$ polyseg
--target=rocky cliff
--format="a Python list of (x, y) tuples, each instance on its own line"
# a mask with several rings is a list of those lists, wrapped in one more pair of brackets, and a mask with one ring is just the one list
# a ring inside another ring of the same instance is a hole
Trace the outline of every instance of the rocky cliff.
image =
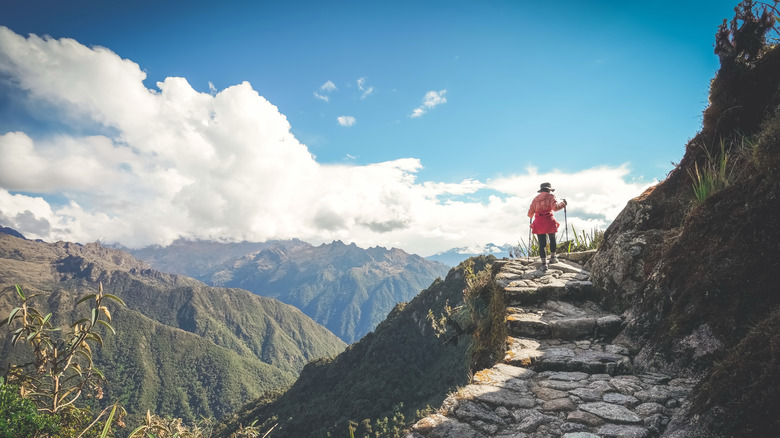
[[(780, 296), (775, 275), (780, 267), (777, 253), (780, 246), (780, 97), (780, 47), (760, 45), (759, 30), (762, 18), (739, 9), (731, 28), (723, 26), (715, 44), (721, 59), (721, 68), (711, 84), (710, 104), (704, 114), (702, 129), (688, 144), (683, 158), (667, 179), (630, 202), (605, 233), (605, 241), (591, 263), (594, 283), (603, 290), (602, 302), (625, 317), (626, 325), (617, 340), (636, 352), (634, 368), (682, 374), (701, 379), (686, 413), (666, 432), (671, 436), (775, 436), (780, 422), (775, 414), (780, 401)], [(697, 173), (716, 161), (725, 181), (724, 187), (700, 202), (695, 199), (693, 187)]]

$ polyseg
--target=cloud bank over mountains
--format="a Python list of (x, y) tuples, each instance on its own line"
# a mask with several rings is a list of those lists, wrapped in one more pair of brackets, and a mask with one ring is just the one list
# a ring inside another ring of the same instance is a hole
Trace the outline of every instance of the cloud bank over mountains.
[[(139, 65), (103, 47), (87, 47), (74, 40), (20, 35), (0, 26), (0, 81), (15, 91), (12, 104), (45, 112), (60, 128), (34, 132), (0, 131), (0, 225), (13, 227), (31, 239), (118, 242), (133, 248), (153, 244), (167, 245), (176, 238), (259, 241), (294, 237), (316, 243), (338, 239), (364, 246), (393, 246), (425, 255), (454, 247), (483, 242), (513, 243), (527, 235), (526, 210), (541, 181), (550, 181), (570, 202), (569, 223), (581, 228), (605, 227), (628, 201), (650, 184), (627, 181), (629, 166), (586, 169), (572, 174), (528, 168), (521, 174), (455, 183), (416, 180), (423, 163), (412, 157), (365, 165), (323, 165), (292, 134), (286, 117), (247, 82), (207, 93), (195, 91), (184, 78), (168, 77), (151, 89), (143, 85), (146, 75)], [(444, 90), (426, 97), (421, 112), (445, 102)], [(323, 97), (336, 86), (327, 82), (319, 91)]]

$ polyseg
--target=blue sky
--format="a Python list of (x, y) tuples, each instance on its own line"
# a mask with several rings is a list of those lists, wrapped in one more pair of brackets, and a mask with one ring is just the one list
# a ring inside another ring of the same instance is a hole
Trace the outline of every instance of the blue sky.
[[(425, 255), (457, 246), (514, 242), (527, 231), (525, 208), (541, 182), (548, 180), (570, 201), (570, 222), (581, 228), (606, 227), (629, 198), (666, 175), (683, 155), (685, 143), (698, 132), (710, 82), (719, 65), (712, 49), (717, 26), (732, 15), (736, 1), (578, 2), (473, 1), (319, 2), (285, 1), (266, 2), (138, 1), (29, 1), (6, 4), (0, 22), (8, 31), (0, 49), (0, 149), (6, 158), (6, 177), (0, 177), (0, 223), (46, 240), (114, 241), (130, 245), (165, 244), (178, 237), (231, 240), (299, 237), (317, 243), (337, 238), (367, 246), (396, 246)], [(218, 126), (220, 134), (192, 123), (192, 114), (201, 114)], [(100, 189), (82, 173), (94, 166), (107, 187)], [(180, 159), (182, 154), (200, 154), (198, 159)], [(138, 110), (132, 117), (123, 103)]]

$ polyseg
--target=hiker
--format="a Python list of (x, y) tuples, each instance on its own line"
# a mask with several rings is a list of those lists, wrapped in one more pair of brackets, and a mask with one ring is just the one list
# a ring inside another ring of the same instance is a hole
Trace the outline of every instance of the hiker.
[(565, 199), (561, 202), (557, 202), (550, 183), (545, 182), (540, 185), (539, 194), (534, 198), (528, 211), (528, 217), (534, 219), (530, 226), (533, 233), (537, 235), (539, 246), (539, 254), (541, 258), (541, 270), (545, 271), (548, 269), (545, 249), (549, 235), (550, 249), (550, 256), (549, 263), (551, 264), (559, 262), (556, 256), (556, 233), (560, 224), (555, 219), (552, 212), (562, 210), (567, 204)]

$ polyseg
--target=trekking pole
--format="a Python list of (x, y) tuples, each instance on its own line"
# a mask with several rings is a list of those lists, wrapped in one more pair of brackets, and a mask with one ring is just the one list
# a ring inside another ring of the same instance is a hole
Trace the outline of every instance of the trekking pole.
[[(569, 241), (568, 234), (567, 214), (566, 204), (565, 203), (564, 208), (565, 226), (566, 240)], [(564, 202), (566, 201), (564, 197)]]
[(532, 226), (532, 218), (529, 218), (529, 237), (527, 249), (527, 261), (531, 262), (530, 261), (530, 255), (532, 243), (531, 239), (532, 231), (531, 224)]

